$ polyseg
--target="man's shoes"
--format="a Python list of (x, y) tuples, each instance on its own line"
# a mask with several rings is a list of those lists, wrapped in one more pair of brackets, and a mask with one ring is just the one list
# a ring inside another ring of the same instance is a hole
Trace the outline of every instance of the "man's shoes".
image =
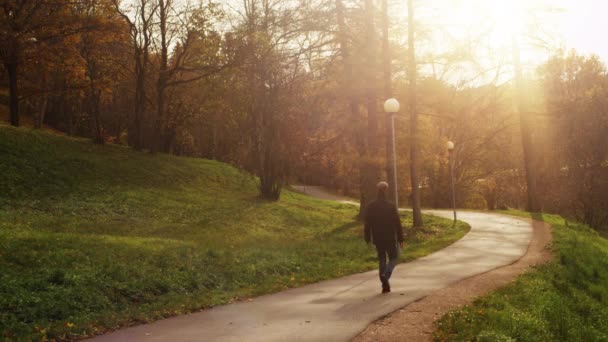
[(380, 278), (382, 285), (382, 293), (386, 293), (390, 292), (390, 285), (388, 281), (388, 279), (385, 275), (381, 275)]

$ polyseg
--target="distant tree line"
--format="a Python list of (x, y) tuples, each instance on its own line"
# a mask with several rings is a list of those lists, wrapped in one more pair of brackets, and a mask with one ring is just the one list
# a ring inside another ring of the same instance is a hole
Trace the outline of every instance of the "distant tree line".
[[(578, 218), (597, 227), (608, 227), (608, 78), (605, 66), (596, 58), (558, 52), (534, 73), (523, 73), (516, 54), (486, 70), (475, 69), (484, 48), (478, 44), (448, 44), (440, 51), (433, 51), (430, 31), (439, 29), (416, 19), (414, 1), (402, 1), (409, 18), (394, 17), (389, 0), (241, 0), (229, 2), (165, 0), (2, 0), (0, 7), (1, 99), (11, 125), (28, 124), (37, 128), (48, 127), (72, 135), (92, 138), (95, 143), (124, 143), (138, 150), (208, 158), (227, 162), (258, 175), (262, 197), (277, 200), (288, 181), (322, 185), (362, 200), (362, 210), (374, 194), (374, 183), (387, 178), (392, 185), (389, 117), (381, 110), (384, 100), (393, 96), (400, 100), (402, 111), (397, 114), (398, 190), (401, 201), (409, 206), (450, 207), (447, 140), (456, 142), (453, 158), (458, 207), (495, 209), (511, 207), (560, 212)], [(464, 68), (470, 76), (454, 81), (453, 75)], [(505, 71), (513, 74), (505, 80)]]

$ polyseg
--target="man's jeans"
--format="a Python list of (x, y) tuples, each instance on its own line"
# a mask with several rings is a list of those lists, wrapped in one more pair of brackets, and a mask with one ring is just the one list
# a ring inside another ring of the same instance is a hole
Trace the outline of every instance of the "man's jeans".
[[(396, 244), (392, 245), (384, 246), (376, 246), (377, 253), (379, 262), (379, 273), (380, 277), (385, 276), (387, 280), (390, 278), (393, 271), (398, 261), (398, 248)], [(388, 258), (388, 265), (387, 262), (387, 256)]]

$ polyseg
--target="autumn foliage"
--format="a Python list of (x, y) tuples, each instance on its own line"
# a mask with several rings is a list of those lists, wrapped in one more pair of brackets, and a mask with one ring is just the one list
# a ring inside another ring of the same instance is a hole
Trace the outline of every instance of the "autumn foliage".
[[(389, 122), (382, 110), (382, 102), (390, 95), (400, 99), (402, 111), (396, 117), (397, 188), (402, 205), (412, 205), (414, 189), (418, 189), (422, 207), (450, 207), (447, 139), (457, 143), (453, 155), (457, 206), (471, 208), (531, 208), (568, 214), (600, 228), (608, 224), (607, 202), (608, 156), (605, 134), (608, 120), (607, 71), (598, 59), (552, 49), (554, 57), (539, 68), (513, 74), (511, 57), (480, 71), (483, 47), (447, 41), (439, 49), (431, 34), (442, 28), (423, 22), (409, 32), (402, 19), (394, 17), (390, 2), (342, 0), (326, 1), (243, 0), (232, 6), (210, 1), (144, 0), (121, 2), (117, 0), (2, 0), (0, 8), (0, 103), (7, 120), (16, 126), (25, 122), (88, 138), (99, 144), (109, 142), (128, 145), (140, 151), (202, 157), (226, 162), (258, 175), (260, 195), (275, 201), (288, 182), (317, 184), (366, 201), (373, 197), (373, 184), (380, 179), (390, 179)], [(471, 37), (481, 39), (485, 32), (471, 32)]]

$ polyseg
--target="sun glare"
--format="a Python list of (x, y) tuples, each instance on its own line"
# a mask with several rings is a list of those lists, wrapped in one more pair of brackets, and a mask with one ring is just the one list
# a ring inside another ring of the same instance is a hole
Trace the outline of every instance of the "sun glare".
[(524, 33), (524, 21), (525, 11), (521, 0), (511, 0), (507, 1), (493, 0), (455, 0), (448, 1), (452, 8), (448, 8), (448, 21), (458, 22), (463, 26), (473, 27), (480, 33), (486, 33), (492, 36), (493, 39), (499, 41), (509, 41), (513, 35), (519, 35)]
[[(483, 70), (491, 70), (498, 65), (508, 65), (512, 57), (512, 48), (513, 38), (517, 38), (522, 42), (521, 57), (522, 61), (531, 65), (537, 63), (545, 58), (545, 52), (523, 46), (529, 34), (531, 8), (540, 6), (544, 0), (430, 0), (426, 2), (419, 2), (417, 18), (431, 28), (429, 39), (420, 43), (419, 48), (422, 54), (427, 53), (432, 54), (438, 51), (445, 51), (448, 56), (450, 51), (461, 50), (464, 54), (475, 53), (474, 60), (470, 65), (464, 65), (449, 72), (448, 77), (452, 80), (460, 80), (465, 81), (477, 75)], [(496, 75), (488, 74), (488, 78)]]
[(491, 3), (493, 7), (491, 10), (491, 18), (494, 22), (494, 29), (498, 37), (502, 38), (509, 39), (513, 36), (517, 36), (522, 34), (524, 29), (523, 20), (524, 12), (519, 1), (487, 1), (487, 3)]

